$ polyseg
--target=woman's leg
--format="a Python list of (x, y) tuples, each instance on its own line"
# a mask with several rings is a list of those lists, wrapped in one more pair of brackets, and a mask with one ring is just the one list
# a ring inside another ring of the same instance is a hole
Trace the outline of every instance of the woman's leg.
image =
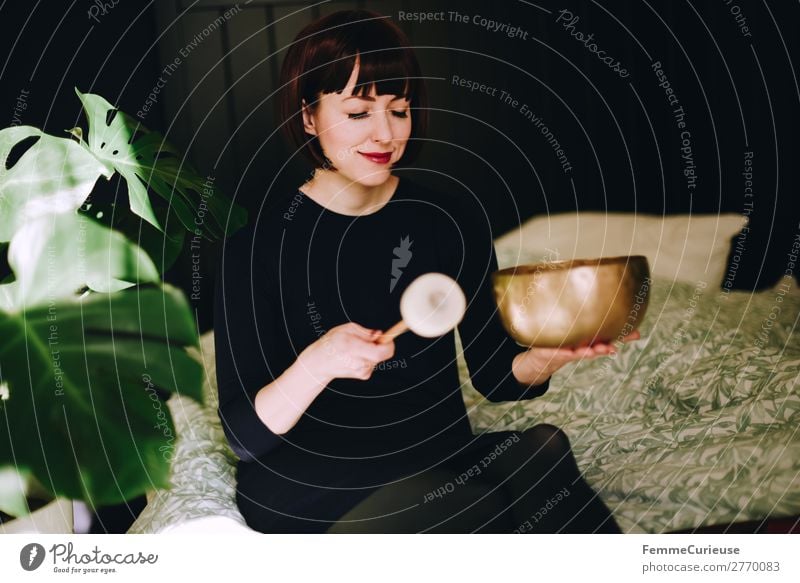
[(382, 487), (341, 517), (327, 532), (332, 533), (469, 533), (474, 532), (497, 533), (509, 533), (513, 527), (513, 520), (508, 511), (509, 502), (502, 489), (478, 480), (462, 484), (454, 482), (459, 474), (445, 468), (434, 468)]
[[(278, 479), (274, 472), (263, 466), (250, 466), (238, 475), (237, 502), (248, 524), (260, 532), (505, 532), (572, 533), (619, 532), (619, 528), (603, 502), (581, 477), (566, 435), (553, 425), (539, 425), (522, 432), (503, 432), (508, 438), (495, 440), (491, 445), (471, 449), (427, 471), (372, 489), (346, 489), (315, 486)], [(340, 480), (332, 480), (331, 486), (352, 485), (353, 481), (344, 470)]]
[(314, 470), (292, 467), (306, 463), (311, 467), (312, 463), (307, 457), (297, 457), (298, 464), (293, 460), (285, 461), (286, 456), (273, 455), (268, 464), (259, 462), (239, 463), (237, 474), (236, 501), (238, 507), (248, 526), (261, 533), (323, 533), (342, 515), (381, 486), (363, 487), (372, 481), (357, 468), (339, 469), (332, 463), (319, 464)]
[[(237, 475), (237, 504), (248, 525), (255, 530), (266, 533), (310, 533), (333, 532), (398, 533), (433, 532), (451, 533), (486, 532), (510, 532), (515, 523), (508, 509), (510, 502), (502, 489), (492, 484), (478, 481), (464, 486), (457, 485), (458, 472), (451, 468), (437, 467), (396, 480), (389, 477), (397, 471), (381, 468), (328, 464), (324, 467), (318, 466), (312, 472), (317, 479), (304, 482), (302, 472), (292, 472), (293, 480), (283, 477), (275, 469), (281, 462), (274, 456), (270, 459), (273, 468), (261, 463), (239, 464)], [(379, 483), (382, 478), (384, 485), (365, 488), (354, 486), (369, 483)]]
[(522, 432), (509, 432), (506, 440), (499, 440), (487, 447), (471, 450), (423, 473), (380, 488), (337, 521), (327, 532), (442, 532), (619, 533), (619, 529), (608, 508), (581, 476), (566, 435), (556, 426), (541, 424)]
[[(509, 439), (487, 452), (477, 463), (480, 478), (490, 480), (506, 489), (511, 501), (511, 510), (516, 522), (514, 532), (549, 533), (620, 533), (619, 528), (606, 505), (583, 479), (578, 468), (567, 437), (563, 431), (553, 425), (541, 424), (522, 432), (514, 432)], [(501, 446), (513, 440), (515, 435), (518, 439), (506, 447)]]

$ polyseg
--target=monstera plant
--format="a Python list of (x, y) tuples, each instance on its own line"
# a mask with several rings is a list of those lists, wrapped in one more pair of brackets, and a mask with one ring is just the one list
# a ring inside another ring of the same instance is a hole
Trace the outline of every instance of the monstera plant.
[[(32, 127), (12, 127), (0, 131), (0, 252), (5, 253), (12, 272), (0, 285), (0, 511), (11, 517), (26, 515), (31, 497), (80, 499), (93, 506), (123, 502), (154, 488), (168, 486), (170, 449), (175, 437), (172, 420), (156, 394), (180, 393), (201, 400), (201, 366), (186, 349), (199, 342), (193, 316), (183, 293), (161, 281), (162, 274), (178, 254), (186, 229), (211, 241), (225, 236), (245, 224), (247, 214), (210, 186), (160, 134), (149, 131), (98, 95), (77, 93), (88, 120), (88, 140), (80, 127), (59, 138)], [(91, 198), (101, 177), (125, 187), (112, 204)], [(126, 195), (130, 211), (118, 204)]]

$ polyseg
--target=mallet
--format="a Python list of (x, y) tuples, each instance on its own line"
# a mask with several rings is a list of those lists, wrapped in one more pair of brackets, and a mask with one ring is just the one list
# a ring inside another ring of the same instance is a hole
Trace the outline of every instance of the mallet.
[(448, 276), (441, 273), (432, 272), (420, 276), (411, 283), (401, 296), (400, 309), (402, 319), (379, 337), (376, 342), (380, 344), (387, 343), (406, 331), (410, 330), (422, 337), (434, 337), (443, 335), (453, 329), (463, 318), (466, 307), (466, 300), (463, 292), (457, 282)]

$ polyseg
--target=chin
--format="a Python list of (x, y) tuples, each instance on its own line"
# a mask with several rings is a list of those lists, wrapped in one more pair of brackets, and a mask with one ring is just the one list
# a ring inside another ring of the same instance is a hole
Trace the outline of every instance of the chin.
[(355, 181), (362, 185), (371, 187), (375, 186), (379, 186), (385, 183), (391, 176), (391, 169), (387, 169), (387, 170), (376, 172), (356, 179)]

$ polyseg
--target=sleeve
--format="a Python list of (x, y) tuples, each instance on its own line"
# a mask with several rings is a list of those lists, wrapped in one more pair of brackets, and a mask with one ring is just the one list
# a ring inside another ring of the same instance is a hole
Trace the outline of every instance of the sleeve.
[(458, 328), (465, 354), (465, 358), (473, 386), (491, 402), (526, 400), (540, 396), (548, 390), (549, 380), (539, 385), (526, 385), (519, 382), (513, 374), (512, 365), (515, 356), (525, 351), (506, 332), (500, 320), (493, 294), (491, 275), (498, 267), (489, 219), (484, 210), (477, 202), (454, 198), (443, 215), (445, 223), (440, 230), (440, 248), (444, 272), (458, 281), (464, 291), (467, 301), (467, 309), (464, 317)]
[(219, 401), (218, 412), (224, 432), (233, 451), (242, 461), (252, 461), (280, 444), (283, 439), (270, 430), (259, 418), (254, 407), (255, 396), (262, 387), (274, 380), (282, 371), (275, 371), (277, 332), (276, 320), (272, 311), (275, 304), (269, 301), (267, 274), (262, 262), (256, 261), (253, 255), (254, 244), (251, 229), (245, 229), (223, 243), (223, 250), (216, 277), (214, 326), (216, 371)]

